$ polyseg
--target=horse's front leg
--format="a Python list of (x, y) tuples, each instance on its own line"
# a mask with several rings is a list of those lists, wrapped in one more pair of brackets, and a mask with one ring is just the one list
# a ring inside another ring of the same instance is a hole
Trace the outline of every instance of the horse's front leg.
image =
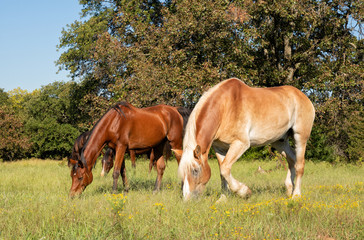
[[(117, 193), (117, 184), (119, 176), (122, 170), (125, 175), (125, 166), (124, 159), (125, 152), (127, 147), (125, 146), (121, 146), (116, 148), (115, 158), (115, 162), (113, 176), (113, 192)], [(125, 180), (126, 180), (126, 176), (125, 176)], [(123, 180), (124, 182), (124, 179)]]
[(122, 163), (121, 169), (120, 171), (123, 182), (124, 191), (127, 192), (129, 191), (129, 186), (128, 181), (126, 175), (126, 173), (125, 160)]
[[(220, 174), (221, 182), (222, 193), (224, 194), (228, 194), (230, 192), (228, 188), (228, 184), (224, 177)], [(217, 157), (220, 169), (220, 173), (221, 171), (221, 164), (223, 163), (225, 156), (226, 155), (223, 155), (217, 152), (216, 148), (215, 150), (216, 156)]]
[(220, 173), (221, 175), (225, 180), (228, 184), (230, 190), (235, 193), (244, 198), (245, 197), (249, 197), (251, 194), (251, 190), (244, 184), (236, 180), (231, 174), (231, 167), (243, 153), (248, 149), (250, 145), (249, 142), (234, 141), (230, 146), (228, 151), (224, 159), (220, 165)]
[(170, 143), (166, 142), (165, 147), (167, 155), (167, 160), (169, 157), (171, 149), (175, 154), (176, 159), (178, 164), (179, 165), (182, 155), (183, 152), (182, 147), (182, 141), (181, 139), (177, 139), (169, 142)]

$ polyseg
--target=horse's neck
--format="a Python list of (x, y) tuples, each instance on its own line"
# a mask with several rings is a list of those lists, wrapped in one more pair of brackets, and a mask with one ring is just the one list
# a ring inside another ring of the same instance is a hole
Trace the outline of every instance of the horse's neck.
[(209, 150), (217, 132), (220, 125), (220, 120), (222, 120), (218, 117), (222, 114), (219, 113), (219, 107), (213, 106), (208, 104), (204, 104), (201, 108), (198, 115), (195, 120), (196, 122), (196, 142), (201, 148), (201, 152), (204, 153)]
[[(110, 125), (112, 124), (114, 120), (106, 120), (107, 114), (96, 125), (88, 139), (87, 144), (84, 149), (84, 155), (86, 159), (89, 168), (93, 166), (97, 158), (100, 154), (105, 145), (110, 141), (110, 137), (111, 131), (107, 131), (110, 129)], [(111, 119), (115, 119), (113, 115)]]

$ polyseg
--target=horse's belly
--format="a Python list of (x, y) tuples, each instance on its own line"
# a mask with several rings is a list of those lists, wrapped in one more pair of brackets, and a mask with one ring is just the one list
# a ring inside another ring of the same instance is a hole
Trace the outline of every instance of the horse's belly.
[(129, 138), (129, 142), (128, 144), (130, 149), (139, 149), (150, 148), (155, 146), (162, 142), (166, 137), (166, 134), (164, 130), (163, 126), (151, 126), (146, 125), (138, 128), (134, 128), (131, 132)]
[(283, 128), (278, 128), (266, 129), (266, 131), (258, 130), (254, 131), (250, 131), (249, 135), (250, 145), (253, 146), (263, 146), (274, 142), (279, 140), (280, 139), (284, 138), (289, 129), (289, 127), (281, 127)]

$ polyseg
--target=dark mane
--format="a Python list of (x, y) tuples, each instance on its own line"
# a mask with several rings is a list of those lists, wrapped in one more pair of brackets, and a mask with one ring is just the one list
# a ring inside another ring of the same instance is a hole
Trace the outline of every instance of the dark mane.
[(183, 107), (178, 107), (177, 110), (179, 112), (183, 119), (183, 135), (184, 137), (185, 129), (185, 128), (187, 124), (189, 117), (192, 111), (192, 109), (190, 109)]
[(130, 109), (131, 109), (131, 105), (129, 103), (122, 101), (124, 102), (119, 102), (115, 104), (115, 105), (111, 108), (115, 110), (119, 113), (120, 117), (122, 114), (126, 119), (126, 116), (124, 112), (121, 107), (122, 105), (122, 107), (126, 107)]
[(80, 152), (81, 152), (87, 140), (91, 133), (90, 131), (86, 131), (78, 136), (75, 141), (74, 146), (73, 146), (71, 154), (68, 159), (68, 165), (70, 165), (70, 159), (76, 160), (80, 160), (81, 156), (80, 157)]

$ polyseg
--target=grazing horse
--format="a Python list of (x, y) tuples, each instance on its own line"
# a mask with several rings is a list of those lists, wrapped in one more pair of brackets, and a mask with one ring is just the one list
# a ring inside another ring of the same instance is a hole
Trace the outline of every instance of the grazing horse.
[[(182, 142), (184, 121), (187, 121), (188, 110), (181, 107), (173, 107), (165, 105), (160, 105), (139, 109), (126, 102), (121, 102), (112, 107), (98, 122), (93, 128), (89, 137), (81, 152), (81, 160), (71, 162), (72, 166), (71, 174), (72, 180), (72, 185), (70, 191), (70, 197), (78, 195), (93, 181), (92, 166), (106, 143), (110, 148), (115, 149), (115, 163), (113, 175), (113, 191), (117, 191), (117, 183), (120, 172), (125, 177), (125, 166), (124, 155), (127, 150), (140, 150), (153, 148), (156, 161), (158, 175), (156, 181), (155, 190), (159, 190), (161, 181), (165, 167), (162, 151), (165, 142), (168, 141), (173, 151), (175, 151), (178, 164), (180, 160), (180, 153), (182, 149)], [(127, 185), (124, 181), (124, 186)]]
[(108, 148), (103, 156), (102, 163), (102, 170), (101, 175), (102, 177), (106, 175), (110, 171), (113, 166), (113, 161), (115, 153), (114, 149)]
[[(76, 162), (81, 159), (81, 151), (91, 133), (90, 131), (86, 131), (78, 136), (75, 141), (71, 154), (68, 158), (68, 166), (72, 166), (72, 163)], [(105, 151), (102, 162), (103, 166), (103, 170), (105, 168), (110, 170), (113, 166), (113, 150), (109, 148), (109, 149)]]
[[(189, 118), (185, 131), (182, 156), (178, 171), (179, 176), (182, 180), (183, 197), (186, 200), (201, 193), (211, 176), (211, 171), (207, 159), (210, 148), (214, 148), (219, 163), (222, 191), (230, 190), (242, 197), (248, 197), (252, 191), (244, 184), (236, 180), (231, 174), (231, 167), (243, 153), (251, 146), (261, 146), (270, 144), (287, 158), (289, 167), (285, 183), (288, 195), (301, 196), (301, 180), (304, 170), (304, 156), (307, 142), (311, 132), (315, 115), (314, 107), (306, 95), (294, 87), (286, 86), (267, 88), (251, 88), (238, 79), (233, 78), (221, 82), (207, 91), (199, 100)], [(295, 143), (294, 150), (290, 147), (288, 137), (293, 136)], [(293, 185), (296, 176), (296, 186)]]

